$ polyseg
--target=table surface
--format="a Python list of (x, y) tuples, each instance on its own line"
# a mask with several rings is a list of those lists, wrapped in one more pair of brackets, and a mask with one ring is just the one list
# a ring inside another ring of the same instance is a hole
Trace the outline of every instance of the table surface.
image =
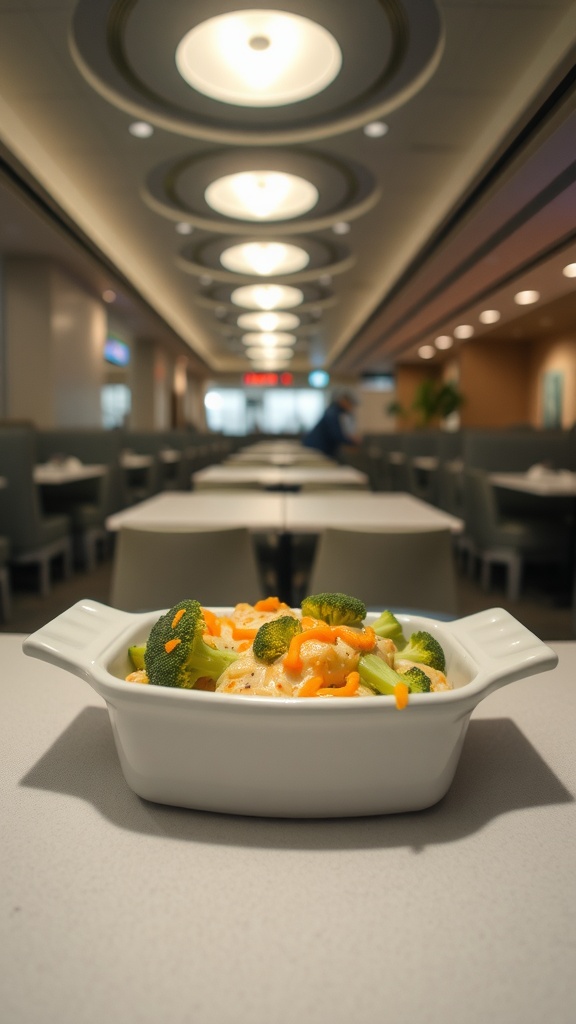
[(468, 1024), (573, 1024), (576, 1001), (576, 886), (574, 882), (576, 759), (576, 643), (553, 643), (561, 661), (555, 671), (512, 684), (486, 698), (473, 714), (454, 781), (445, 799), (428, 811), (385, 817), (314, 821), (251, 819), (171, 808), (144, 802), (129, 790), (121, 774), (105, 704), (84, 682), (54, 667), (23, 657), (20, 636), (2, 634), (2, 844), (0, 1005), (9, 1024), (97, 1024), (136, 1021), (140, 1024), (381, 1024), (446, 1024), (460, 1018)]
[(35, 482), (41, 485), (57, 486), (100, 477), (105, 474), (107, 467), (103, 464), (85, 464), (69, 466), (65, 463), (48, 463), (36, 464), (33, 471), (33, 477)]
[(125, 525), (146, 528), (164, 528), (181, 529), (186, 527), (212, 529), (221, 526), (243, 526), (255, 531), (290, 532), (300, 533), (320, 532), (325, 526), (377, 530), (451, 529), (455, 533), (464, 528), (461, 520), (410, 495), (401, 493), (341, 492), (323, 492), (305, 494), (271, 493), (237, 489), (231, 494), (208, 490), (189, 493), (162, 493), (110, 516), (106, 521), (107, 529), (114, 531)]
[(290, 486), (300, 486), (311, 483), (335, 484), (366, 486), (368, 479), (366, 474), (350, 466), (320, 463), (319, 465), (296, 465), (288, 467), (277, 467), (252, 464), (216, 465), (207, 467), (194, 473), (192, 477), (194, 485), (215, 484), (231, 484), (253, 482), (263, 487)]
[(490, 479), (496, 486), (538, 496), (560, 497), (565, 496), (571, 497), (576, 495), (576, 474), (569, 471), (548, 471), (538, 475), (527, 473), (490, 473)]

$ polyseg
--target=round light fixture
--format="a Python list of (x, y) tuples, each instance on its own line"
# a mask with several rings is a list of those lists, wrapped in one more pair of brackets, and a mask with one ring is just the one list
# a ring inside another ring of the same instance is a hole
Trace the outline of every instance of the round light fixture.
[(301, 290), (291, 286), (272, 284), (253, 284), (239, 287), (232, 292), (231, 297), (232, 303), (249, 309), (272, 310), (285, 308), (289, 309), (302, 303), (304, 297)]
[(388, 131), (388, 126), (386, 123), (379, 121), (375, 121), (369, 123), (364, 126), (363, 131), (365, 135), (371, 138), (379, 138), (384, 136)]
[(562, 272), (564, 276), (568, 278), (572, 278), (576, 277), (576, 263), (570, 263), (564, 267)]
[(308, 382), (311, 387), (318, 388), (323, 388), (327, 387), (330, 381), (330, 375), (324, 370), (317, 369), (310, 372), (308, 376)]
[(299, 176), (280, 171), (268, 170), (256, 170), (229, 174), (215, 180), (205, 189), (204, 198), (209, 207), (221, 215), (238, 219), (257, 221), (269, 221), (290, 219), (303, 215), (313, 208), (318, 201), (319, 193), (315, 185)]
[(540, 294), (537, 290), (522, 290), (514, 295), (514, 301), (519, 305), (529, 305), (537, 302), (540, 298)]
[(292, 358), (294, 354), (292, 348), (280, 348), (273, 350), (257, 347), (252, 347), (245, 350), (247, 356), (251, 359), (269, 363), (285, 362)]
[(484, 324), (491, 324), (495, 323), (499, 321), (501, 317), (500, 311), (494, 309), (482, 311), (479, 315), (479, 320)]
[(429, 359), (434, 357), (436, 353), (436, 348), (432, 345), (422, 345), (418, 350), (418, 354), (421, 358), (425, 359)]
[(102, 299), (107, 303), (112, 303), (116, 300), (117, 296), (115, 291), (111, 289), (105, 289), (102, 294)]
[(232, 246), (221, 253), (220, 262), (227, 269), (236, 273), (264, 276), (294, 273), (306, 267), (309, 262), (309, 254), (302, 248), (292, 244), (276, 242), (250, 242)]
[(442, 350), (446, 350), (452, 347), (453, 343), (452, 337), (448, 335), (442, 335), (435, 338), (434, 343), (437, 349)]
[(294, 329), (300, 325), (300, 319), (295, 314), (286, 312), (257, 312), (241, 314), (238, 318), (237, 322), (238, 326), (244, 330), (270, 332), (289, 330)]
[(280, 346), (294, 345), (296, 341), (296, 336), (286, 332), (250, 332), (242, 336), (242, 343), (248, 346), (260, 346), (273, 350)]
[(454, 336), (459, 339), (465, 340), (473, 336), (474, 332), (474, 329), (472, 325), (464, 324), (458, 326), (454, 328)]
[(342, 65), (342, 54), (334, 37), (322, 26), (304, 17), (283, 11), (250, 9), (234, 11), (210, 18), (191, 29), (181, 40), (176, 50), (176, 65), (181, 76), (192, 87), (204, 95), (231, 105), (254, 107), (274, 107), (297, 102), (321, 93), (337, 76)]
[(332, 229), (335, 234), (340, 235), (344, 235), (350, 233), (350, 225), (344, 221), (340, 221), (333, 224)]
[(185, 236), (193, 233), (194, 229), (193, 225), (187, 222), (181, 221), (183, 222), (176, 222), (175, 229), (178, 234)]
[(147, 122), (143, 121), (137, 121), (130, 124), (128, 130), (134, 137), (142, 139), (151, 137), (154, 131), (153, 126)]

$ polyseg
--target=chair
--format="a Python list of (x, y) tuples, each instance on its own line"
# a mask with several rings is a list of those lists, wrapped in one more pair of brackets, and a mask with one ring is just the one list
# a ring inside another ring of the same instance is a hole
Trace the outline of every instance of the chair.
[(112, 570), (110, 601), (112, 606), (128, 611), (152, 610), (171, 606), (181, 600), (189, 598), (197, 599), (204, 605), (227, 606), (242, 602), (252, 603), (263, 596), (252, 539), (248, 530), (243, 528), (208, 531), (171, 531), (151, 530), (123, 527), (117, 536)]
[(569, 529), (560, 522), (551, 523), (527, 516), (523, 518), (505, 518), (499, 508), (494, 487), (485, 471), (478, 469), (464, 469), (464, 516), (467, 534), (473, 543), (473, 554), (480, 563), (480, 580), (484, 589), (489, 589), (492, 567), (498, 563), (507, 567), (507, 599), (512, 602), (517, 601), (520, 597), (522, 569), (525, 562), (558, 563), (564, 566), (568, 561), (571, 553)]
[(9, 560), (10, 550), (10, 543), (7, 537), (0, 536), (0, 609), (2, 617), (5, 622), (9, 621), (11, 614), (11, 594), (9, 570), (7, 564)]
[(448, 530), (436, 530), (412, 532), (369, 532), (327, 528), (320, 536), (309, 582), (309, 593), (334, 592), (345, 592), (357, 597), (371, 607), (401, 607), (455, 614), (457, 610), (456, 580), (451, 535)]
[(8, 484), (0, 502), (0, 533), (8, 538), (10, 543), (10, 563), (20, 565), (30, 564), (39, 566), (40, 593), (45, 597), (50, 591), (50, 567), (53, 559), (62, 558), (64, 575), (68, 578), (72, 571), (72, 547), (69, 518), (64, 515), (46, 515), (42, 512), (38, 488), (33, 479), (33, 470), (36, 459), (34, 430), (26, 427), (7, 427), (0, 430), (0, 473), (7, 478)]

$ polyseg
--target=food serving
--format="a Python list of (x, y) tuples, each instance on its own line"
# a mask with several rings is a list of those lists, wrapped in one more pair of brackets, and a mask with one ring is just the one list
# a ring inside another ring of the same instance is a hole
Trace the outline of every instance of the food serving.
[(366, 607), (359, 599), (342, 593), (324, 593), (306, 597), (297, 611), (272, 596), (253, 604), (238, 603), (228, 615), (218, 615), (191, 598), (175, 604), (154, 623), (145, 644), (128, 646), (128, 655), (134, 670), (125, 677), (130, 682), (188, 689), (212, 690), (216, 693), (301, 698), (346, 698), (393, 695), (398, 709), (406, 707), (411, 693), (441, 692), (452, 688), (445, 674), (446, 658), (441, 644), (430, 632), (420, 629), (406, 636), (398, 618), (387, 608), (369, 625), (365, 624)]

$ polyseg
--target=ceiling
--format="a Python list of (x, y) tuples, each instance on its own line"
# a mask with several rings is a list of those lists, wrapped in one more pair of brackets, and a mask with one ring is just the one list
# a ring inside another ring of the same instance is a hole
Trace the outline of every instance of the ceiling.
[[(113, 286), (117, 313), (139, 334), (155, 336), (189, 356), (191, 368), (204, 375), (229, 374), (268, 364), (249, 360), (238, 317), (248, 311), (231, 300), (236, 287), (257, 283), (288, 285), (302, 292), (289, 369), (301, 374), (318, 367), (343, 377), (392, 371), (398, 361), (419, 360), (420, 346), (432, 344), (433, 360), (441, 361), (452, 351), (433, 347), (434, 339), (464, 325), (478, 335), (509, 342), (576, 327), (576, 281), (561, 272), (576, 260), (576, 8), (571, 0), (405, 0), (284, 0), (280, 9), (311, 20), (338, 42), (342, 64), (336, 76), (314, 96), (276, 105), (217, 100), (186, 83), (177, 70), (174, 54), (182, 36), (208, 19), (245, 8), (223, 0), (0, 0), (0, 140), (5, 156), (0, 192), (0, 253), (52, 255), (98, 294)], [(317, 189), (317, 203), (306, 213), (269, 222), (236, 218), (213, 210), (204, 197), (208, 184), (226, 174), (264, 170), (298, 174)], [(226, 249), (244, 242), (276, 242), (298, 246), (308, 257), (303, 270), (263, 278), (227, 269), (220, 258)], [(536, 288), (541, 299), (528, 310), (515, 304), (515, 293)], [(147, 138), (136, 138), (128, 129), (137, 120), (154, 129)], [(483, 324), (479, 315), (489, 308), (501, 312), (497, 324)], [(201, 68), (205, 42), (191, 60), (194, 74)], [(313, 51), (312, 75), (321, 74), (320, 49)], [(372, 138), (363, 129), (374, 122), (386, 126)], [(249, 10), (268, 10), (271, 4), (251, 1)], [(207, 60), (203, 73), (211, 76), (214, 62)]]

